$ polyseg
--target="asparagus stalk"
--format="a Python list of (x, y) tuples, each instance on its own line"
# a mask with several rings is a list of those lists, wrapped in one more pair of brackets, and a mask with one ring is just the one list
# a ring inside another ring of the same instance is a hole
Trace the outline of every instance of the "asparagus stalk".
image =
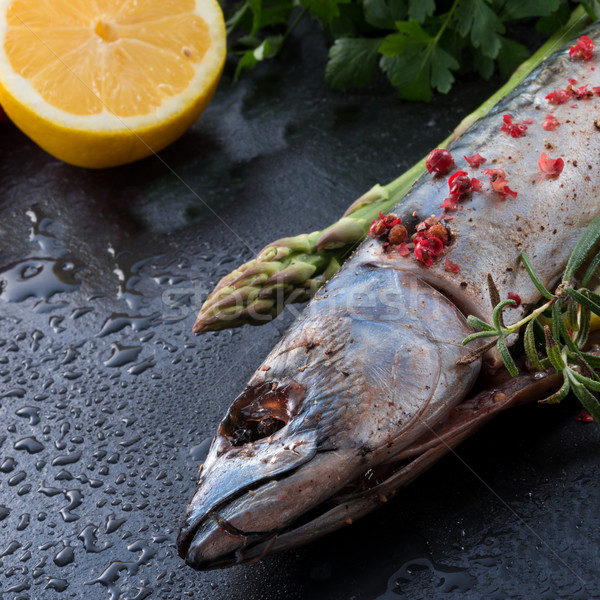
[[(241, 326), (247, 324), (258, 325), (274, 319), (288, 303), (308, 301), (320, 286), (330, 279), (339, 268), (344, 258), (366, 235), (371, 223), (381, 213), (386, 214), (403, 198), (415, 182), (426, 170), (426, 156), (398, 178), (385, 186), (378, 184), (354, 202), (337, 222), (322, 230), (280, 239), (267, 245), (256, 257), (223, 277), (202, 305), (193, 328), (195, 333)], [(539, 64), (548, 56), (578, 34), (590, 20), (583, 6), (579, 6), (572, 14), (568, 22), (551, 37), (546, 43), (518, 68), (505, 85), (462, 121), (454, 131), (438, 147), (445, 148), (462, 134), (470, 125), (483, 116), (502, 98), (509, 93)]]

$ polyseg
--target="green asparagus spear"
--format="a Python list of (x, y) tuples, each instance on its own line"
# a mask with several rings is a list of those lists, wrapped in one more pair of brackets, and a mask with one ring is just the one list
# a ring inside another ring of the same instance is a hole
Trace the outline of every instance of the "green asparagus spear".
[[(388, 213), (405, 195), (413, 184), (426, 170), (424, 158), (395, 180), (386, 186), (376, 185), (352, 204), (341, 219), (323, 230), (280, 239), (267, 245), (256, 257), (222, 278), (203, 304), (193, 328), (195, 333), (235, 327), (247, 324), (260, 325), (275, 318), (287, 304), (308, 301), (318, 289), (334, 275), (347, 255), (366, 235), (372, 222), (381, 213)], [(472, 123), (483, 116), (503, 97), (511, 91), (546, 57), (578, 34), (589, 22), (589, 17), (583, 6), (579, 6), (572, 14), (568, 22), (559, 30), (534, 54), (518, 68), (506, 84), (461, 122), (451, 135), (437, 147), (444, 148), (463, 133)]]

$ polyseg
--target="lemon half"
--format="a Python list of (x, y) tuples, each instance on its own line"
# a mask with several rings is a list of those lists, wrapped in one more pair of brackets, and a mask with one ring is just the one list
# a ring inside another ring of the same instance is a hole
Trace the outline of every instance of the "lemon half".
[(124, 164), (157, 152), (179, 137), (201, 114), (214, 94), (225, 62), (226, 48), (225, 26), (221, 9), (215, 0), (0, 0), (0, 103), (13, 122), (43, 149), (58, 158), (74, 165), (97, 168)]

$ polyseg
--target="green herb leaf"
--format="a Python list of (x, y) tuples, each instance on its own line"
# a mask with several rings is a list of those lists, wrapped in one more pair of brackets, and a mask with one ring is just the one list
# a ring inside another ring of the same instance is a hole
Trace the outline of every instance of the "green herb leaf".
[(380, 38), (338, 38), (330, 49), (329, 54), (329, 61), (326, 68), (325, 80), (328, 86), (333, 89), (341, 89), (353, 84), (357, 86), (364, 86), (372, 81), (379, 57)]
[(564, 320), (559, 304), (555, 303), (553, 306), (553, 330), (556, 320), (557, 333), (553, 334), (555, 338), (558, 339), (562, 338), (565, 342), (566, 346), (573, 352), (579, 352), (579, 348), (572, 339)]
[(501, 36), (502, 45), (496, 58), (499, 68), (500, 73), (502, 77), (508, 79), (523, 62), (528, 58), (529, 54), (528, 50), (523, 44), (502, 36)]
[(242, 71), (253, 68), (257, 63), (269, 58), (272, 58), (277, 55), (283, 42), (283, 36), (279, 35), (274, 36), (270, 36), (263, 40), (261, 44), (255, 48), (244, 52), (237, 66), (236, 71), (234, 76), (234, 80), (237, 80)]
[(597, 245), (600, 240), (600, 214), (587, 226), (579, 238), (570, 257), (565, 270), (564, 280), (570, 284), (576, 273), (588, 257), (593, 248)]
[(518, 376), (519, 371), (510, 353), (507, 348), (504, 336), (499, 336), (497, 343), (497, 348), (500, 356), (505, 366), (509, 372), (513, 376)]
[[(362, 50), (355, 46), (352, 52), (352, 69), (334, 51), (325, 75), (329, 85), (338, 88), (370, 80), (376, 68), (369, 40), (374, 37), (373, 30), (381, 30), (380, 36), (390, 38), (378, 66), (397, 89), (400, 97), (411, 100), (430, 100), (435, 90), (444, 93), (449, 91), (455, 80), (455, 71), (468, 72), (472, 66), (482, 77), (489, 78), (497, 68), (503, 77), (508, 77), (526, 58), (528, 50), (510, 36), (529, 24), (520, 25), (523, 19), (534, 16), (542, 17), (537, 24), (548, 33), (563, 27), (570, 14), (570, 5), (578, 3), (565, 0), (457, 0), (441, 2), (434, 0), (248, 0), (232, 2), (219, 1), (227, 14), (227, 35), (230, 52), (240, 57), (236, 75), (277, 54), (274, 50), (264, 51), (260, 60), (250, 51), (285, 27), (281, 32), (285, 41), (307, 11), (320, 22), (324, 34), (335, 46), (336, 40), (357, 39), (365, 40)], [(578, 0), (590, 12), (599, 11), (600, 0)], [(408, 39), (398, 48), (397, 32), (403, 33)], [(584, 10), (580, 7), (576, 15), (579, 23)], [(366, 63), (359, 66), (361, 57)], [(512, 25), (519, 21), (517, 29)]]
[(560, 340), (560, 323), (562, 320), (562, 313), (560, 307), (558, 303), (554, 303), (552, 307), (552, 312), (551, 310), (552, 318), (552, 335), (555, 340)]
[(593, 369), (581, 355), (581, 353), (571, 355), (570, 359), (575, 361), (580, 368), (581, 369), (580, 373), (584, 376), (595, 381), (600, 383), (600, 378)]
[(541, 33), (548, 35), (550, 35), (566, 23), (569, 19), (571, 12), (569, 5), (566, 2), (562, 2), (558, 9), (549, 16), (541, 17), (536, 24), (536, 29)]
[(546, 340), (546, 353), (552, 365), (558, 373), (562, 371), (566, 368), (566, 365), (561, 354), (559, 345), (552, 335), (549, 327), (545, 325), (544, 329)]
[(473, 333), (468, 336), (462, 341), (462, 345), (465, 345), (474, 340), (497, 335), (499, 333), (496, 331), (482, 331)]
[(452, 71), (458, 70), (460, 65), (456, 59), (449, 53), (436, 45), (434, 48), (430, 61), (431, 65), (431, 85), (440, 92), (445, 93), (449, 92), (455, 80)]
[(515, 19), (523, 19), (533, 17), (544, 17), (550, 15), (560, 8), (561, 0), (507, 0), (501, 13), (502, 20)]
[(410, 19), (414, 19), (420, 23), (422, 23), (435, 12), (436, 6), (435, 0), (409, 0), (409, 10), (408, 15)]
[(493, 75), (495, 68), (495, 60), (483, 54), (480, 49), (476, 49), (474, 55), (473, 61), (473, 65), (481, 77), (485, 79), (489, 79)]
[(570, 382), (568, 378), (564, 376), (563, 382), (559, 390), (555, 393), (548, 397), (544, 399), (539, 401), (540, 403), (557, 404), (561, 402), (570, 392)]
[(592, 277), (596, 274), (600, 265), (600, 251), (594, 257), (588, 266), (584, 275), (581, 281), (581, 285), (585, 287), (589, 282)]
[(405, 0), (363, 0), (363, 6), (365, 21), (375, 28), (395, 30), (395, 22), (405, 20), (408, 14)]
[(467, 321), (470, 326), (481, 331), (496, 331), (496, 329), (483, 321), (472, 315), (467, 316)]
[(272, 27), (278, 25), (286, 24), (290, 18), (292, 12), (296, 5), (293, 0), (279, 0), (278, 2), (265, 6), (263, 5), (261, 9), (260, 24), (260, 28)]
[(509, 299), (505, 299), (495, 306), (492, 315), (492, 320), (494, 325), (497, 330), (501, 330), (503, 328), (502, 317), (502, 312), (506, 307), (511, 306), (516, 306), (516, 301)]
[(253, 18), (252, 27), (250, 32), (250, 36), (255, 36), (261, 26), (262, 0), (248, 0), (248, 3), (251, 9), (253, 14)]
[(544, 298), (551, 299), (555, 297), (548, 291), (539, 278), (526, 255), (522, 251), (520, 254), (520, 258), (532, 282)]
[(240, 75), (243, 71), (252, 69), (259, 61), (254, 57), (254, 50), (249, 50), (244, 52), (238, 62), (234, 76), (234, 81), (237, 81)]
[(410, 100), (430, 101), (432, 95), (432, 87), (443, 93), (448, 92), (454, 80), (451, 71), (459, 69), (459, 63), (455, 58), (439, 46), (437, 39), (430, 36), (415, 20), (396, 22), (399, 33), (387, 35), (379, 50), (383, 55), (380, 65), (388, 77), (390, 81), (398, 90), (400, 97)]
[(498, 34), (504, 33), (505, 29), (497, 14), (491, 8), (486, 0), (465, 0), (460, 4), (457, 14), (457, 29), (461, 36), (465, 37), (469, 36), (474, 47), (480, 49), (483, 54), (491, 58), (495, 58), (498, 54), (502, 45), (502, 41)]
[(585, 345), (589, 336), (590, 331), (591, 319), (591, 312), (587, 309), (581, 306), (580, 309), (578, 319), (578, 325), (579, 329), (577, 334), (576, 343), (579, 348), (583, 348)]
[(568, 299), (567, 302), (565, 317), (564, 318), (565, 322), (572, 331), (578, 330), (578, 306), (572, 299)]
[(600, 305), (595, 302), (582, 293), (568, 286), (564, 288), (566, 293), (567, 293), (572, 297), (580, 304), (591, 311), (593, 313), (600, 316)]
[(300, 7), (301, 6), (308, 9), (312, 15), (324, 24), (330, 24), (334, 19), (340, 15), (339, 4), (349, 4), (352, 0), (299, 0)]
[(597, 399), (584, 385), (577, 381), (571, 370), (567, 370), (567, 375), (570, 380), (572, 390), (583, 406), (586, 411), (591, 415), (598, 424), (600, 424), (600, 404)]
[(600, 357), (595, 355), (583, 352), (582, 351), (581, 355), (585, 360), (592, 368), (596, 369), (600, 368)]
[(386, 37), (380, 49), (385, 56), (392, 57), (400, 55), (417, 53), (421, 51), (434, 41), (434, 40), (421, 26), (418, 22), (412, 20), (410, 21), (400, 21), (396, 22), (396, 26), (398, 33), (391, 34)]
[(589, 389), (600, 393), (600, 382), (596, 380), (591, 379), (581, 374), (576, 371), (570, 369), (570, 371), (574, 379), (575, 379)]
[(524, 347), (528, 360), (535, 369), (540, 370), (545, 370), (539, 359), (538, 353), (535, 342), (534, 328), (535, 320), (531, 320), (527, 325), (524, 336)]

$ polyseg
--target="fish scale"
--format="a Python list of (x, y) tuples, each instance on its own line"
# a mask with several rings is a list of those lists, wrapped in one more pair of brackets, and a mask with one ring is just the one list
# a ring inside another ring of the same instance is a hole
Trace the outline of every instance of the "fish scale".
[[(600, 113), (600, 100), (597, 96), (556, 106), (550, 105), (545, 98), (551, 92), (567, 86), (569, 77), (577, 79), (577, 85), (600, 86), (600, 73), (596, 56), (589, 61), (571, 61), (565, 49), (535, 71), (517, 88), (467, 131), (449, 148), (459, 169), (486, 182), (482, 190), (471, 194), (459, 203), (460, 210), (450, 213), (453, 239), (446, 256), (460, 266), (460, 273), (454, 274), (446, 272), (443, 259), (426, 268), (413, 259), (382, 253), (380, 245), (375, 240), (363, 244), (357, 253), (355, 262), (383, 261), (411, 271), (452, 298), (463, 311), (490, 322), (492, 309), (487, 291), (486, 274), (491, 272), (503, 298), (511, 291), (518, 291), (523, 303), (520, 308), (507, 311), (507, 323), (517, 322), (539, 298), (537, 290), (519, 263), (519, 251), (523, 250), (534, 264), (544, 285), (551, 288), (562, 272), (577, 239), (585, 227), (600, 211), (597, 195), (597, 175), (600, 170), (600, 132), (594, 123)], [(417, 220), (442, 213), (440, 206), (448, 193), (447, 178), (426, 175), (417, 182), (408, 195), (395, 207), (394, 212), (403, 217), (417, 213)], [(518, 192), (517, 199), (503, 198), (491, 189), (482, 173), (483, 168), (502, 168), (512, 188)], [(565, 167), (558, 179), (546, 177), (539, 171), (538, 160), (543, 151), (553, 158), (564, 157)], [(503, 114), (510, 114), (515, 122), (533, 118), (524, 137), (513, 138), (500, 130)], [(471, 169), (463, 158), (478, 153), (488, 159), (481, 169)], [(555, 131), (546, 131), (541, 126), (546, 114), (553, 114), (561, 124)], [(589, 35), (597, 35), (598, 25)]]
[[(298, 546), (337, 529), (376, 508), (503, 409), (546, 396), (558, 381), (548, 373), (528, 374), (469, 394), (480, 373), (481, 363), (457, 364), (467, 353), (461, 342), (472, 331), (464, 316), (471, 313), (489, 322), (492, 310), (487, 288), (488, 273), (496, 280), (502, 297), (513, 291), (523, 299), (523, 306), (507, 311), (507, 322), (515, 322), (540, 297), (518, 260), (521, 249), (527, 252), (546, 287), (557, 281), (582, 230), (599, 212), (600, 133), (594, 125), (598, 97), (551, 107), (544, 97), (576, 77), (580, 84), (599, 85), (596, 56), (586, 63), (570, 61), (565, 49), (546, 60), (534, 73), (451, 146), (457, 169), (483, 179), (482, 170), (471, 169), (461, 157), (478, 153), (487, 159), (485, 167), (503, 169), (518, 198), (502, 197), (488, 185), (462, 199), (448, 224), (452, 234), (444, 256), (460, 266), (458, 274), (446, 270), (443, 256), (428, 268), (412, 256), (404, 257), (376, 239), (367, 240), (315, 297), (258, 369), (219, 427), (183, 520), (178, 539), (179, 552), (189, 565), (202, 570), (257, 560), (266, 554)], [(411, 232), (419, 221), (442, 212), (440, 206), (449, 192), (448, 177), (423, 176), (394, 210)], [(565, 158), (565, 168), (559, 178), (547, 178), (537, 166), (543, 151)], [(500, 130), (503, 114), (510, 114), (515, 122), (531, 118), (525, 137), (512, 138)], [(540, 127), (547, 113), (553, 113), (562, 125), (552, 133)], [(600, 24), (587, 32), (594, 40), (600, 38)]]

